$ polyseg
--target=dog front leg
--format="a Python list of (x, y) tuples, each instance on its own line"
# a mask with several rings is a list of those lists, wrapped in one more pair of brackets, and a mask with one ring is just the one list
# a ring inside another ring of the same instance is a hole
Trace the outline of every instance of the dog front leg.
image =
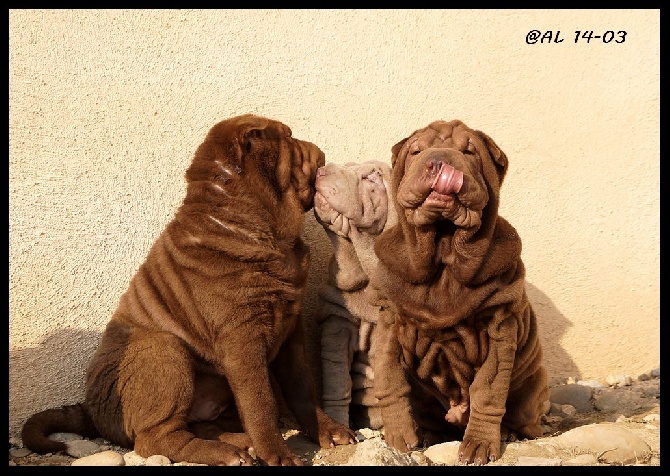
[(278, 405), (271, 386), (266, 350), (261, 342), (243, 341), (238, 348), (228, 348), (221, 350), (219, 355), (227, 356), (223, 361), (223, 370), (233, 393), (243, 427), (249, 436), (259, 459), (266, 464), (272, 466), (284, 466), (303, 465), (302, 461), (290, 450), (283, 438), (279, 425), (279, 414)]
[(419, 442), (417, 423), (411, 409), (410, 398), (411, 388), (402, 365), (402, 348), (396, 334), (396, 325), (393, 314), (388, 311), (381, 311), (377, 325), (376, 332), (377, 345), (373, 362), (373, 369), (375, 376), (374, 385), (375, 395), (379, 402), (385, 440), (391, 446), (403, 452), (418, 446)]
[(282, 393), (288, 406), (309, 438), (318, 443), (323, 449), (338, 445), (355, 443), (355, 433), (346, 426), (330, 417), (318, 404), (313, 377), (307, 363), (305, 355), (304, 334), (302, 322), (298, 321), (293, 332), (284, 343), (272, 364), (272, 370), (281, 388)]
[(464, 464), (482, 465), (500, 458), (501, 436), (501, 425), (509, 390), (516, 351), (517, 323), (513, 316), (500, 309), (487, 328), (489, 343), (489, 351), (483, 364), (476, 373), (470, 388), (470, 416), (459, 451), (459, 461)]

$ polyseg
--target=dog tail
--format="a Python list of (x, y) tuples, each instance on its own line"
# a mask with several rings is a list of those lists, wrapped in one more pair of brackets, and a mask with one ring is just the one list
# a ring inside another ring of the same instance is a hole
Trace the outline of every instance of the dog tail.
[(23, 427), (21, 435), (23, 445), (32, 451), (39, 454), (53, 453), (61, 451), (66, 451), (67, 447), (64, 442), (49, 439), (49, 435), (56, 432), (66, 432), (75, 433), (87, 438), (94, 438), (100, 435), (83, 403), (48, 409), (37, 413), (28, 418)]

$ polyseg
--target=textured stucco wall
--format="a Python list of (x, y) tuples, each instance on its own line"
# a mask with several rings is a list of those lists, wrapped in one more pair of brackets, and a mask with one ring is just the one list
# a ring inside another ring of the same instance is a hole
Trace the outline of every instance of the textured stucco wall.
[[(180, 204), (185, 190), (183, 175), (195, 149), (215, 122), (248, 111), (281, 120), (292, 128), (295, 136), (319, 144), (329, 161), (390, 160), (390, 146), (435, 119), (459, 119), (490, 134), (511, 160), (502, 195), (501, 213), (520, 231), (529, 292), (539, 318), (547, 364), (552, 374), (588, 378), (646, 371), (660, 364), (660, 139), (660, 11), (656, 10), (371, 10), (107, 10), (9, 10), (9, 431), (15, 433), (28, 415), (46, 407), (75, 402), (82, 397), (85, 366), (120, 296), (154, 240)], [(304, 235), (313, 247), (312, 290), (323, 279), (330, 244), (310, 213)], [(625, 42), (573, 41), (576, 30), (627, 31)], [(562, 43), (525, 44), (527, 31), (561, 31)], [(305, 308), (309, 320), (316, 302), (311, 290)]]

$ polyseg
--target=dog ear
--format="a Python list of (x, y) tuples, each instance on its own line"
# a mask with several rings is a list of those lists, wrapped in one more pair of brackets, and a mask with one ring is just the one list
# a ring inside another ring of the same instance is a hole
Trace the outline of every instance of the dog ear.
[[(493, 139), (483, 132), (476, 130), (475, 133), (483, 143), (495, 165), (499, 180), (499, 184), (501, 185), (508, 169), (508, 159), (506, 155), (493, 140)], [(468, 146), (469, 148), (472, 144), (472, 141)]]
[(392, 149), (391, 167), (395, 166), (395, 164), (397, 160), (401, 150), (407, 141), (411, 136), (409, 136), (396, 143), (392, 148)]
[(242, 160), (244, 156), (250, 154), (254, 149), (254, 145), (259, 141), (266, 139), (278, 139), (291, 136), (292, 132), (290, 128), (282, 123), (263, 117), (251, 114), (245, 114), (222, 122), (210, 131), (210, 136), (218, 142), (222, 143), (226, 148), (234, 156), (229, 158), (239, 164)]
[(251, 153), (253, 149), (253, 145), (256, 140), (264, 137), (266, 129), (270, 126), (270, 120), (258, 116), (248, 115), (240, 117), (235, 127), (235, 137), (232, 138), (237, 152), (236, 156), (240, 159), (245, 155)]
[[(186, 181), (210, 180), (223, 170), (224, 180), (231, 172), (242, 173), (243, 156), (251, 149), (253, 140), (266, 134), (265, 130), (269, 128), (275, 121), (251, 114), (238, 116), (219, 122), (210, 129), (203, 143), (198, 147), (191, 165), (186, 172)], [(289, 130), (283, 132), (290, 134), (290, 129), (284, 125)], [(279, 126), (273, 128), (278, 130)]]

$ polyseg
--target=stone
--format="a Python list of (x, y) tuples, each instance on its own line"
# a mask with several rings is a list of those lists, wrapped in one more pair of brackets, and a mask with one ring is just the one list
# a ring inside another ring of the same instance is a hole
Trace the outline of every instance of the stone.
[(12, 448), (9, 450), (9, 454), (11, 457), (20, 458), (27, 456), (33, 452), (27, 448)]
[(597, 454), (600, 460), (610, 464), (632, 464), (650, 453), (650, 447), (646, 442), (631, 432), (614, 423), (600, 423), (587, 425), (575, 428), (555, 437), (554, 443), (567, 448)]
[(123, 455), (124, 460), (126, 466), (146, 466), (146, 458), (139, 455), (134, 451), (129, 451)]
[(384, 442), (379, 439), (369, 439), (356, 444), (356, 450), (344, 466), (417, 466), (417, 463), (413, 460), (409, 454), (401, 453)]
[(550, 399), (551, 403), (561, 404), (559, 405), (569, 404), (576, 408), (581, 413), (587, 413), (593, 411), (593, 407), (591, 403), (591, 399), (593, 394), (593, 390), (591, 387), (575, 384), (567, 384), (561, 386), (555, 387), (551, 389)]
[(528, 456), (521, 456), (517, 459), (516, 466), (561, 466), (562, 462), (560, 458), (547, 458)]
[(145, 464), (147, 466), (169, 466), (171, 463), (170, 459), (163, 455), (152, 455), (147, 458)]
[(83, 457), (72, 462), (71, 466), (125, 466), (125, 461), (123, 456), (116, 452), (110, 450)]
[(594, 455), (590, 454), (582, 454), (567, 460), (563, 462), (563, 466), (589, 466), (598, 464), (598, 459)]
[(451, 441), (430, 446), (423, 453), (429, 460), (436, 464), (452, 466), (458, 465), (458, 453), (460, 442), (458, 441)]
[(71, 440), (66, 442), (67, 450), (66, 448), (66, 453), (71, 456), (76, 458), (80, 458), (92, 455), (96, 453), (100, 452), (100, 446), (92, 441), (79, 439), (77, 440)]

